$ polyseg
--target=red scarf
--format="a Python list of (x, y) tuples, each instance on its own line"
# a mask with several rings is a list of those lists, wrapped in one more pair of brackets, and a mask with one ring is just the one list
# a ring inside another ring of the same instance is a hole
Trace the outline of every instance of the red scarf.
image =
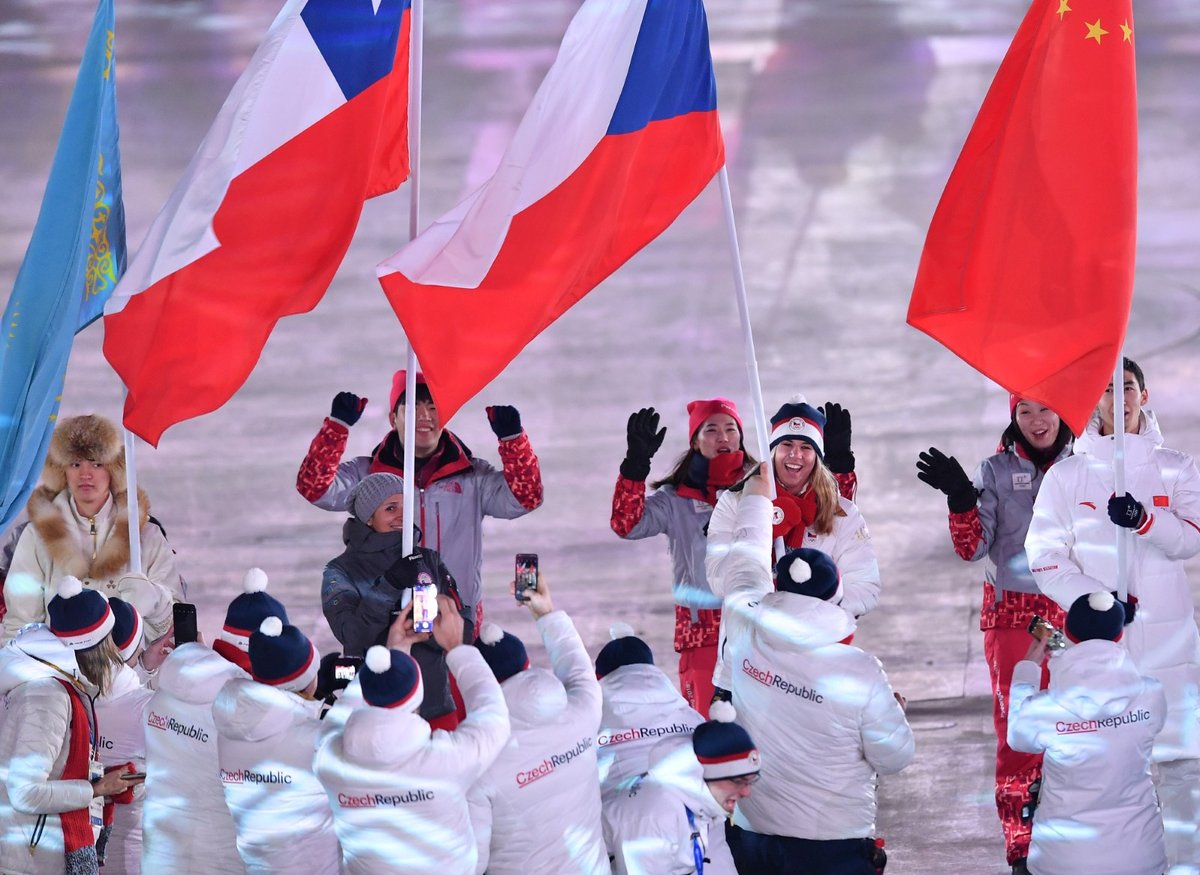
[(792, 549), (802, 547), (806, 530), (814, 521), (818, 511), (815, 493), (811, 488), (799, 496), (781, 490), (774, 501), (775, 511), (773, 521), (773, 540), (782, 537), (787, 548)]
[[(61, 780), (88, 780), (91, 755), (91, 741), (93, 732), (82, 697), (72, 684), (64, 680), (59, 680), (69, 697), (71, 704), (71, 716), (69, 728), (67, 756)], [(68, 872), (98, 872), (98, 865), (95, 853), (93, 832), (90, 820), (89, 810), (86, 806), (80, 809), (59, 814)]]
[(704, 501), (710, 505), (715, 506), (719, 492), (729, 488), (742, 476), (745, 463), (744, 453), (740, 451), (729, 453), (722, 453), (710, 460), (706, 459), (698, 453), (694, 454), (683, 482), (676, 489), (676, 493), (682, 497)]

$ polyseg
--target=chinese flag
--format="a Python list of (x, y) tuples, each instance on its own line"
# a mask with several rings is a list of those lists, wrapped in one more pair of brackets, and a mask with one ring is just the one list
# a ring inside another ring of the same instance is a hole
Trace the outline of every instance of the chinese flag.
[(1054, 409), (1078, 435), (1111, 378), (1125, 336), (1134, 279), (1136, 204), (1136, 121), (1135, 46), (1131, 0), (1034, 0), (995, 76), (932, 219), (917, 274), (907, 320), (1011, 392), (1039, 401)]

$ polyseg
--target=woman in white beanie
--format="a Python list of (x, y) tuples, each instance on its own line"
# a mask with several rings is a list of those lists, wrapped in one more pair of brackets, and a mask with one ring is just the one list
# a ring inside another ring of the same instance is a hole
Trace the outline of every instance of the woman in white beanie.
[(115, 425), (98, 414), (66, 418), (58, 424), (51, 439), (40, 485), (31, 495), (27, 507), (30, 522), (20, 536), (4, 586), (4, 636), (9, 639), (26, 623), (44, 621), (54, 582), (66, 574), (79, 578), (87, 588), (100, 590), (105, 596), (119, 596), (138, 607), (149, 627), (151, 639), (160, 637), (170, 627), (172, 602), (183, 600), (182, 583), (175, 567), (173, 553), (160, 528), (149, 520), (149, 499), (139, 490), (141, 556), (144, 575), (129, 575), (130, 549), (126, 475), (123, 441)]
[(115, 620), (106, 600), (96, 592), (85, 591), (77, 579), (64, 577), (49, 607), (50, 626), (31, 625), (0, 651), (0, 695), (6, 696), (8, 716), (0, 727), (0, 871), (25, 875), (54, 875), (99, 872), (95, 845), (103, 820), (103, 798), (123, 793), (139, 782), (123, 778), (121, 770), (103, 774), (97, 755), (99, 736), (90, 698), (108, 692), (121, 661), (110, 634)]

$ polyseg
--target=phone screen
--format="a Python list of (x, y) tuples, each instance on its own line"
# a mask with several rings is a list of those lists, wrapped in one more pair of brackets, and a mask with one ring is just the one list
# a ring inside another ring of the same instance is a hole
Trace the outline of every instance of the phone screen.
[(198, 635), (196, 609), (194, 604), (184, 603), (175, 603), (173, 607), (174, 637), (176, 646), (186, 643), (196, 642)]
[(537, 554), (517, 553), (515, 559), (515, 595), (518, 601), (528, 601), (524, 594), (526, 590), (536, 589), (539, 563)]
[(438, 615), (437, 590), (430, 577), (425, 571), (418, 573), (418, 583), (413, 588), (412, 611), (414, 633), (427, 633), (432, 632), (434, 620)]

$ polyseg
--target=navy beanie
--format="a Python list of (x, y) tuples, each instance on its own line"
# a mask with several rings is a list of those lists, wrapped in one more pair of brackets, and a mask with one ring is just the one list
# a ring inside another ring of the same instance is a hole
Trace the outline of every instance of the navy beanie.
[(111, 634), (123, 661), (131, 659), (143, 640), (143, 623), (139, 613), (132, 605), (117, 597), (112, 597), (109, 601), (109, 605), (114, 617), (114, 625)]
[(398, 708), (411, 713), (416, 712), (423, 700), (423, 685), (419, 667), (411, 656), (403, 652), (376, 645), (367, 651), (363, 667), (358, 674), (364, 700), (371, 706), (383, 708)]
[(248, 653), (252, 674), (255, 680), (261, 683), (294, 692), (304, 691), (317, 676), (320, 660), (318, 652), (305, 635), (296, 627), (284, 624), (278, 617), (271, 616), (264, 619), (259, 629), (250, 636)]
[(803, 395), (797, 394), (790, 399), (771, 417), (771, 428), (769, 445), (772, 450), (782, 442), (788, 440), (804, 441), (814, 447), (819, 458), (824, 459), (824, 432), (827, 419), (822, 412), (808, 403)]
[(1066, 614), (1065, 633), (1068, 639), (1076, 643), (1096, 639), (1114, 641), (1119, 640), (1123, 633), (1125, 624), (1125, 611), (1121, 604), (1110, 592), (1100, 591), (1081, 596), (1074, 601)]
[(519, 638), (502, 630), (498, 625), (491, 623), (484, 623), (475, 644), (498, 682), (502, 683), (511, 677), (529, 668), (530, 664), (525, 646)]
[(778, 562), (776, 568), (776, 584), (777, 590), (839, 603), (842, 591), (839, 572), (832, 558), (822, 551), (810, 548), (798, 548), (788, 552)]
[(693, 750), (702, 767), (705, 781), (728, 779), (757, 773), (761, 766), (761, 756), (749, 734), (743, 727), (732, 721), (734, 714), (732, 707), (718, 712), (724, 719), (713, 719), (695, 726), (692, 738)]
[(111, 632), (116, 621), (107, 600), (100, 592), (84, 588), (80, 580), (72, 576), (66, 576), (60, 579), (56, 594), (49, 602), (47, 609), (50, 630), (71, 650), (84, 650), (100, 644)]
[(250, 568), (243, 578), (243, 592), (234, 598), (229, 605), (219, 639), (228, 643), (244, 653), (248, 652), (250, 636), (261, 627), (262, 622), (269, 616), (277, 617), (287, 624), (288, 618), (284, 606), (266, 591), (268, 580), (266, 573), (261, 568)]
[(600, 650), (595, 661), (596, 677), (600, 679), (620, 668), (627, 665), (641, 664), (654, 665), (652, 650), (642, 639), (634, 635), (634, 630), (625, 623), (616, 623), (610, 629), (611, 640)]

